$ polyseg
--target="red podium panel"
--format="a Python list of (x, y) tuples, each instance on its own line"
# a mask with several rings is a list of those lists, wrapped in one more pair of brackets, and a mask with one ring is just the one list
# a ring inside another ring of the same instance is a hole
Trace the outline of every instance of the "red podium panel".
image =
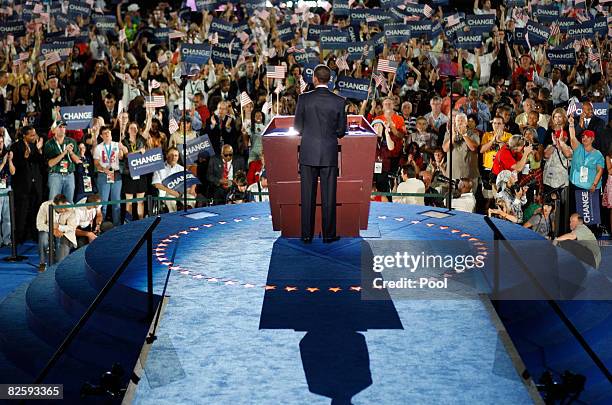
[[(370, 204), (370, 198), (376, 147), (376, 134), (363, 116), (352, 115), (347, 117), (348, 134), (339, 140), (338, 151), (339, 175), (337, 189), (337, 235), (345, 237), (359, 237), (359, 231), (367, 229)], [(268, 125), (263, 133), (263, 144), (273, 226), (274, 230), (280, 231), (283, 237), (301, 237), (301, 200), (299, 162), (299, 149), (302, 138), (292, 129), (294, 116), (276, 116)], [(321, 199), (319, 185), (317, 195), (317, 205), (315, 225), (315, 236), (321, 233)]]

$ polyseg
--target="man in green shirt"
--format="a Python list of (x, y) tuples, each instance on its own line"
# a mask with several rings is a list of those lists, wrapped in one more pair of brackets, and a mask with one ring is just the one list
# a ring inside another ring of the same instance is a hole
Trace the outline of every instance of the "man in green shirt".
[[(560, 242), (564, 242), (559, 246), (571, 252), (581, 260), (595, 268), (599, 267), (601, 260), (601, 251), (597, 239), (591, 230), (585, 225), (582, 217), (579, 214), (575, 213), (570, 217), (570, 226), (571, 232), (560, 236), (552, 242), (556, 245)], [(562, 241), (577, 241), (572, 244)]]
[(65, 136), (66, 128), (66, 123), (62, 120), (53, 123), (52, 130), (55, 136), (45, 143), (43, 151), (44, 156), (48, 163), (49, 171), (48, 177), (49, 199), (53, 198), (59, 194), (63, 194), (71, 204), (74, 196), (75, 182), (74, 174), (76, 165), (82, 162), (75, 152), (78, 151), (77, 143), (72, 138)]

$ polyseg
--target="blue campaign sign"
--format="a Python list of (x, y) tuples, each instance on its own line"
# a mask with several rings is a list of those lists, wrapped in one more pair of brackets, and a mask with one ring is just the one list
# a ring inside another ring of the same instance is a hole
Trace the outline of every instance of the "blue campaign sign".
[(309, 41), (317, 41), (319, 40), (319, 36), (321, 32), (328, 30), (328, 27), (323, 25), (309, 25), (307, 29), (307, 38), (305, 38)]
[(576, 53), (574, 49), (566, 49), (562, 48), (560, 49), (551, 49), (547, 50), (546, 54), (549, 61), (551, 65), (555, 66), (562, 65), (566, 65), (571, 66), (575, 64), (576, 60)]
[(0, 24), (0, 36), (12, 35), (15, 37), (20, 37), (26, 34), (25, 26), (23, 21), (7, 21)]
[[(608, 123), (608, 118), (609, 104), (605, 102), (598, 103), (592, 103), (593, 109), (593, 114), (604, 121), (604, 123)], [(582, 114), (582, 103), (576, 103), (576, 110), (575, 115), (578, 116)]]
[(70, 18), (74, 19), (79, 15), (84, 18), (89, 17), (92, 9), (86, 2), (77, 0), (71, 0), (68, 5), (68, 14)]
[(594, 26), (595, 20), (591, 20), (581, 23), (583, 24), (578, 24), (568, 29), (567, 32), (568, 36), (572, 38), (581, 38), (585, 37), (588, 38), (593, 37), (594, 33)]
[(294, 39), (296, 30), (294, 26), (290, 23), (286, 23), (279, 26), (278, 25), (277, 31), (279, 39), (284, 42), (288, 42)]
[(41, 53), (43, 56), (51, 52), (57, 52), (62, 60), (66, 60), (71, 53), (74, 45), (74, 41), (54, 41), (53, 43), (47, 44), (43, 44), (41, 47)]
[(96, 15), (93, 20), (97, 30), (105, 34), (112, 33), (117, 25), (116, 17), (109, 15)]
[(211, 46), (207, 44), (183, 44), (181, 47), (181, 61), (187, 63), (191, 63), (201, 65), (208, 63), (211, 56), (212, 52)]
[(315, 49), (311, 48), (306, 48), (305, 52), (297, 52), (293, 54), (297, 64), (303, 67), (303, 66), (314, 63), (317, 64), (319, 60), (319, 53)]
[(234, 51), (232, 52), (225, 48), (217, 46), (212, 47), (212, 59), (215, 64), (219, 63), (223, 64), (227, 67), (234, 66), (239, 58), (239, 52)]
[[(183, 192), (184, 188), (183, 184), (185, 180), (184, 174), (182, 171), (171, 175), (162, 180), (162, 184), (167, 187), (175, 191)], [(186, 179), (187, 184), (187, 188), (197, 185), (201, 184), (198, 178), (188, 171)]]
[(84, 106), (67, 106), (61, 107), (61, 111), (60, 111), (62, 119), (67, 123), (66, 128), (69, 130), (75, 130), (88, 128), (93, 118), (93, 105), (86, 105)]
[(568, 29), (576, 25), (577, 21), (573, 18), (566, 17), (562, 17), (557, 20), (556, 21), (559, 26), (560, 30), (562, 33), (566, 33)]
[(321, 49), (345, 49), (350, 42), (350, 37), (347, 31), (331, 30), (326, 31), (319, 32), (319, 38)]
[[(186, 146), (187, 156), (186, 162), (189, 164), (196, 162), (200, 153), (206, 153), (209, 157), (216, 155), (210, 141), (209, 136), (205, 134), (206, 135), (199, 136), (187, 142)], [(182, 148), (179, 148), (181, 156), (182, 158)]]
[(348, 0), (334, 0), (333, 3), (333, 11), (335, 16), (348, 16), (350, 11), (349, 2)]
[(477, 31), (482, 32), (487, 32), (491, 30), (495, 24), (495, 14), (490, 14), (476, 15), (472, 14), (470, 15), (466, 15), (465, 20), (466, 25), (469, 27), (471, 32)]
[(143, 153), (138, 152), (127, 154), (129, 172), (131, 176), (134, 177), (145, 175), (156, 171), (164, 169), (165, 165), (162, 149), (159, 147), (148, 150)]
[(444, 32), (446, 36), (449, 40), (454, 40), (456, 37), (456, 33), (459, 32), (463, 32), (466, 26), (464, 21), (460, 21), (459, 23), (452, 26), (444, 29)]
[(160, 28), (158, 28), (154, 30), (153, 35), (151, 38), (151, 42), (153, 43), (160, 44), (168, 43), (169, 38), (170, 28), (164, 27)]
[[(354, 42), (356, 43), (349, 44), (347, 48), (348, 54), (347, 61), (363, 60), (370, 60), (374, 58), (374, 47), (369, 45), (368, 42)], [(364, 53), (366, 50), (367, 47), (367, 53), (364, 58)]]
[(525, 28), (526, 32), (529, 36), (529, 43), (532, 45), (537, 45), (547, 43), (550, 36), (550, 32), (548, 28), (541, 24), (536, 23), (535, 21), (529, 20)]
[(527, 43), (525, 37), (525, 28), (517, 28), (519, 27), (515, 28), (514, 35), (512, 41), (513, 44), (518, 45), (527, 46)]
[[(317, 63), (312, 63), (310, 64), (306, 64), (303, 68), (302, 76), (303, 76), (305, 82), (309, 84), (311, 84), (315, 67), (319, 64)], [(335, 71), (331, 69), (331, 74), (330, 81), (328, 84), (328, 89), (333, 90), (336, 81), (337, 75)]]
[(217, 0), (196, 0), (195, 2), (197, 10), (198, 11), (212, 11), (216, 8), (217, 2)]
[(411, 35), (410, 29), (407, 24), (399, 23), (384, 24), (384, 33), (386, 40), (388, 44), (392, 44), (404, 42), (409, 40)]
[(426, 35), (429, 39), (433, 33), (433, 22), (428, 20), (421, 20), (423, 21), (411, 22), (407, 24), (410, 30), (413, 37), (418, 37), (422, 35)]
[(228, 22), (224, 20), (217, 18), (213, 18), (209, 30), (209, 34), (216, 32), (219, 36), (226, 37), (231, 37), (234, 33), (234, 28), (233, 23)]
[(482, 47), (482, 33), (477, 33), (467, 32), (469, 33), (461, 32), (457, 32), (457, 37), (455, 42), (458, 49), (474, 49)]
[(560, 15), (560, 9), (555, 6), (550, 6), (538, 5), (532, 7), (532, 15), (537, 18), (540, 23), (549, 23), (558, 19)]
[(601, 36), (605, 38), (607, 36), (608, 32), (608, 25), (607, 18), (605, 17), (599, 17), (594, 20), (593, 30), (595, 34), (599, 34)]
[(581, 215), (586, 225), (595, 225), (601, 223), (599, 196), (599, 190), (592, 193), (588, 190), (579, 189), (575, 191), (576, 211), (579, 215)]
[(340, 92), (343, 97), (360, 100), (365, 100), (368, 98), (368, 94), (370, 82), (368, 79), (355, 79), (350, 77), (342, 76), (338, 80), (336, 85)]

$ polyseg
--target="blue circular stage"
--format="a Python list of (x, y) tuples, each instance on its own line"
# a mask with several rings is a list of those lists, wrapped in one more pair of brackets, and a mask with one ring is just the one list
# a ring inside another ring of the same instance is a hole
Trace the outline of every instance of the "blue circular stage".
[[(475, 295), (470, 299), (418, 300), (390, 299), (382, 301), (362, 301), (361, 253), (363, 241), (404, 240), (439, 241), (462, 241), (474, 251), (487, 255), (493, 235), (480, 216), (458, 212), (436, 219), (444, 210), (376, 202), (371, 207), (369, 229), (359, 238), (344, 239), (330, 245), (317, 240), (305, 246), (299, 240), (283, 239), (272, 228), (268, 204), (252, 204), (213, 207), (163, 216), (153, 241), (156, 260), (154, 271), (155, 292), (160, 294), (168, 267), (172, 271), (167, 293), (170, 297), (158, 330), (158, 339), (152, 346), (135, 399), (136, 403), (321, 403), (329, 403), (332, 397), (339, 403), (390, 403), (429, 402), (433, 397), (439, 402), (467, 402), (477, 398), (480, 403), (532, 403), (530, 397), (497, 333), (487, 305)], [(149, 219), (124, 226), (100, 237), (85, 253), (91, 273), (104, 280), (115, 268), (130, 244), (147, 226)], [(120, 281), (126, 295), (147, 291), (144, 248)], [(519, 240), (539, 239), (532, 232), (506, 222), (497, 221), (503, 232)], [(466, 275), (446, 274), (450, 279)]]

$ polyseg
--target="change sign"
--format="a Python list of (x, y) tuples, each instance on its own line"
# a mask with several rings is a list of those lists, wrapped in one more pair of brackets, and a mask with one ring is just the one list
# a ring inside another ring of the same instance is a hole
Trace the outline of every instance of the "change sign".
[(99, 15), (94, 16), (94, 23), (97, 30), (105, 34), (114, 32), (116, 25), (117, 27), (116, 16)]
[(319, 59), (319, 53), (315, 49), (311, 48), (307, 48), (305, 52), (295, 53), (293, 54), (297, 64), (301, 66), (312, 63), (318, 63)]
[(550, 32), (548, 28), (543, 25), (530, 20), (527, 24), (525, 28), (526, 28), (526, 32), (529, 36), (529, 44), (535, 45), (547, 43), (550, 36)]
[[(347, 48), (348, 54), (347, 61), (363, 60), (369, 60), (374, 59), (374, 47), (367, 42), (357, 42), (355, 43), (349, 44)], [(367, 47), (367, 53), (365, 56), (364, 54)]]
[(23, 21), (6, 21), (0, 25), (0, 36), (12, 35), (15, 37), (19, 37), (24, 36), (26, 32), (25, 27)]
[(462, 32), (458, 32), (457, 35), (456, 44), (457, 48), (462, 49), (474, 49), (482, 47), (482, 33), (477, 33), (475, 34), (470, 32), (466, 33)]
[(295, 29), (292, 24), (288, 23), (287, 23), (280, 25), (277, 29), (278, 36), (280, 40), (284, 42), (288, 42), (295, 38)]
[(76, 130), (83, 129), (87, 128), (90, 124), (93, 117), (93, 105), (89, 105), (87, 106), (69, 106), (61, 107), (61, 113), (62, 119), (66, 122), (68, 130)]
[(211, 56), (212, 52), (210, 45), (204, 44), (183, 44), (181, 47), (181, 60), (186, 63), (202, 65), (208, 63)]
[(213, 18), (210, 27), (209, 32), (212, 33), (216, 32), (219, 36), (226, 37), (231, 37), (234, 33), (234, 28), (233, 24), (217, 18)]
[(394, 23), (390, 24), (384, 24), (384, 34), (386, 38), (388, 44), (392, 44), (404, 42), (409, 40), (411, 34), (410, 29), (407, 24), (399, 23)]
[(570, 66), (575, 64), (576, 58), (576, 53), (574, 49), (549, 49), (546, 53), (548, 59), (551, 65), (555, 66), (562, 65), (566, 65)]
[(43, 44), (41, 47), (41, 53), (43, 56), (51, 52), (57, 52), (60, 56), (63, 61), (69, 56), (72, 51), (74, 45), (74, 41), (56, 41), (50, 44)]
[(473, 34), (477, 33), (490, 32), (495, 24), (495, 15), (484, 14), (482, 15), (467, 15), (465, 18), (465, 23), (469, 28), (471, 33)]
[(346, 32), (335, 30), (325, 31), (320, 32), (319, 37), (321, 49), (345, 49), (348, 44), (350, 40), (348, 32)]
[(305, 38), (309, 41), (318, 41), (320, 33), (327, 30), (328, 29), (326, 26), (322, 25), (309, 25), (307, 31), (307, 38)]
[(369, 83), (369, 79), (356, 79), (349, 77), (343, 76), (338, 79), (337, 83), (337, 87), (343, 97), (360, 100), (366, 100), (368, 97)]
[(568, 36), (572, 38), (582, 38), (584, 37), (588, 38), (594, 36), (594, 20), (589, 20), (581, 24), (570, 27), (567, 31)]
[[(162, 180), (162, 184), (167, 187), (175, 191), (183, 192), (184, 188), (183, 184), (185, 180), (184, 174), (182, 171), (171, 175)], [(186, 180), (188, 189), (194, 185), (202, 184), (201, 183), (198, 178), (188, 171), (187, 173)]]
[[(197, 161), (199, 153), (206, 152), (210, 156), (216, 155), (213, 149), (208, 135), (204, 134), (206, 135), (199, 136), (187, 142), (186, 146), (187, 158), (186, 160), (187, 164), (191, 164)], [(179, 148), (182, 157), (182, 148)]]
[(582, 216), (585, 224), (590, 225), (600, 224), (601, 222), (599, 198), (599, 193), (597, 192), (592, 193), (588, 190), (584, 190), (575, 190), (576, 212)]
[(162, 149), (158, 147), (149, 150), (142, 153), (137, 152), (128, 154), (127, 158), (128, 160), (128, 166), (130, 174), (133, 178), (139, 176), (145, 175), (156, 171), (161, 170), (165, 167)]

